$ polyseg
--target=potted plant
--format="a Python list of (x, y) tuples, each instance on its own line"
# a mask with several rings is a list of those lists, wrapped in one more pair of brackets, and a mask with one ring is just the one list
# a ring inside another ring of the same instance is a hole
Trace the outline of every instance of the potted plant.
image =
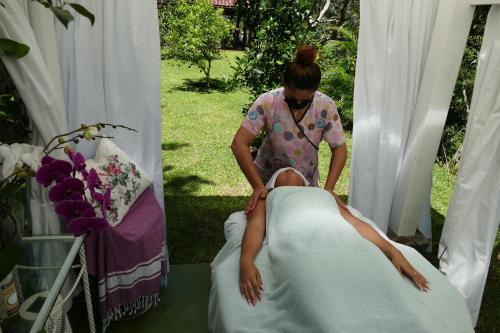
[(16, 261), (23, 229), (24, 225), (24, 210), (23, 206), (18, 199), (24, 194), (25, 183), (27, 178), (35, 175), (35, 171), (43, 154), (43, 148), (25, 144), (20, 144), (16, 143), (9, 145), (0, 143), (0, 282), (11, 271)]

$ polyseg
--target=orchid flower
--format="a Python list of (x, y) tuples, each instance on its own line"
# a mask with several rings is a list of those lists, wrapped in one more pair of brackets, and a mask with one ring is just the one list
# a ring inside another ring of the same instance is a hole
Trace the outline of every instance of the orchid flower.
[(104, 218), (96, 217), (87, 217), (83, 216), (74, 219), (68, 222), (67, 229), (68, 231), (72, 232), (75, 236), (79, 236), (85, 233), (95, 232), (104, 230), (109, 227), (108, 223)]
[(10, 145), (0, 144), (0, 179), (4, 179), (8, 177), (16, 171), (16, 169), (20, 169), (24, 164), (30, 167), (33, 171), (37, 171), (43, 155), (43, 148), (41, 147), (25, 144), (14, 143)]
[[(44, 186), (48, 186), (55, 180), (59, 182), (70, 176), (73, 169), (70, 163), (66, 161), (51, 158), (51, 160), (44, 164), (44, 161), (42, 161), (42, 166), (38, 170), (36, 176), (37, 181)], [(43, 158), (47, 161), (50, 160)]]
[(68, 177), (62, 181), (53, 186), (49, 191), (48, 196), (50, 201), (57, 202), (64, 200), (82, 200), (84, 192), (85, 185), (80, 179)]

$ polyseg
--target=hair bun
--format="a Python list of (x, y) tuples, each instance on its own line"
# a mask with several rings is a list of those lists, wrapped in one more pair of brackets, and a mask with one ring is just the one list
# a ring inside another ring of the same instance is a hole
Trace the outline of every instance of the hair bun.
[(315, 62), (317, 54), (317, 48), (314, 46), (303, 46), (298, 50), (296, 55), (295, 62), (300, 65), (309, 65)]

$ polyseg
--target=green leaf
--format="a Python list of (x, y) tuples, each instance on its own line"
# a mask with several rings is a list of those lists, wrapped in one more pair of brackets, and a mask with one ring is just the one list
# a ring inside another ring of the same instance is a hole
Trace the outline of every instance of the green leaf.
[(87, 17), (90, 21), (92, 26), (94, 25), (95, 21), (95, 16), (89, 11), (86, 8), (79, 4), (75, 3), (69, 3), (70, 6), (77, 12), (83, 16)]
[(21, 58), (25, 56), (29, 51), (30, 49), (27, 45), (8, 39), (0, 38), (0, 56), (10, 56), (16, 58)]
[(51, 11), (54, 13), (57, 18), (66, 28), (68, 27), (68, 23), (74, 19), (73, 15), (67, 10), (64, 9), (60, 7), (50, 7)]

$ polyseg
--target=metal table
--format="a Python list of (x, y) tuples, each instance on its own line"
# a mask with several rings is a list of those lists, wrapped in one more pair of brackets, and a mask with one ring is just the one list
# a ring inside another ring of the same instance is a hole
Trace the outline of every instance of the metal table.
[[(49, 236), (41, 236), (23, 237), (21, 243), (23, 247), (23, 259), (14, 267), (13, 274), (18, 296), (20, 302), (29, 302), (29, 296), (35, 295), (42, 295), (44, 299), (43, 304), (34, 316), (34, 321), (27, 321), (19, 314), (9, 320), (12, 327), (20, 327), (18, 331), (36, 333), (48, 329), (47, 321), (59, 313), (66, 320), (64, 303), (71, 298), (74, 291), (82, 280), (86, 304), (90, 333), (95, 333), (95, 328), (84, 246), (84, 236), (76, 237), (69, 235), (51, 235)], [(37, 261), (30, 258), (30, 253), (36, 253), (37, 256), (44, 255), (50, 256), (50, 247), (61, 246), (69, 249), (65, 258), (50, 258), (50, 266), (36, 266), (32, 263)], [(62, 296), (61, 291), (72, 269), (79, 269), (78, 276), (70, 283), (66, 282), (66, 294)], [(77, 254), (80, 259), (80, 265), (73, 265)], [(45, 291), (40, 293), (40, 285), (45, 286)], [(69, 289), (68, 284), (72, 285)]]

